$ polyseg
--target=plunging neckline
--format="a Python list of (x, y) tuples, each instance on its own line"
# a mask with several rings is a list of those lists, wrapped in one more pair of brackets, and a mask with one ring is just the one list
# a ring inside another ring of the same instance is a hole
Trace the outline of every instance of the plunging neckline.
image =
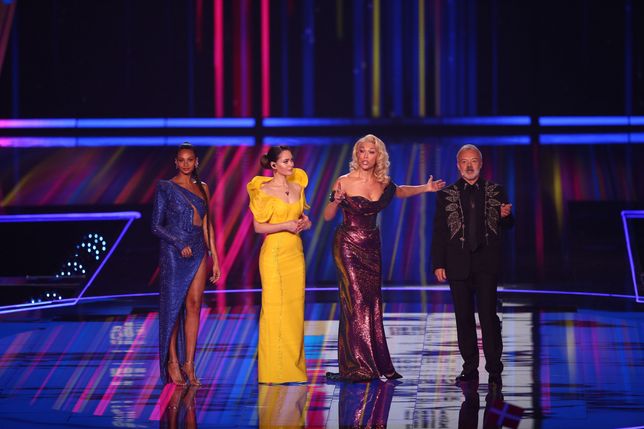
[(205, 200), (201, 197), (188, 189), (180, 185), (172, 180), (169, 180), (170, 183), (172, 183), (178, 187), (188, 192), (197, 198), (201, 201), (205, 203)]

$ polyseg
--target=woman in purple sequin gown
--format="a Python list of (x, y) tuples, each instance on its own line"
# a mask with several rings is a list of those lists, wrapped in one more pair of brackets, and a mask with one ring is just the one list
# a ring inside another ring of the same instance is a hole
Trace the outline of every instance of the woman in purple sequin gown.
[(219, 279), (220, 273), (213, 232), (208, 213), (209, 192), (206, 184), (200, 181), (197, 173), (198, 159), (192, 145), (186, 143), (180, 146), (175, 157), (176, 175), (170, 180), (161, 180), (158, 184), (155, 195), (152, 219), (152, 232), (160, 238), (160, 295), (159, 332), (160, 376), (164, 383), (171, 382), (178, 385), (186, 385), (185, 376), (192, 386), (201, 384), (195, 375), (194, 361), (201, 303), (206, 281), (206, 261), (208, 250), (212, 251), (213, 269), (209, 280), (213, 283)]
[(443, 180), (434, 181), (431, 176), (426, 184), (417, 186), (395, 185), (389, 176), (389, 158), (384, 143), (374, 135), (368, 135), (355, 142), (349, 173), (338, 178), (324, 213), (325, 220), (333, 220), (340, 206), (344, 215), (342, 224), (337, 228), (334, 240), (333, 254), (337, 269), (339, 285), (340, 311), (338, 342), (338, 355), (339, 373), (327, 373), (327, 378), (355, 381), (364, 381), (385, 377), (391, 379), (402, 377), (394, 368), (386, 341), (383, 320), (381, 285), (381, 250), (380, 233), (377, 223), (377, 214), (390, 204), (394, 196), (404, 198), (427, 192), (436, 192), (444, 186)]

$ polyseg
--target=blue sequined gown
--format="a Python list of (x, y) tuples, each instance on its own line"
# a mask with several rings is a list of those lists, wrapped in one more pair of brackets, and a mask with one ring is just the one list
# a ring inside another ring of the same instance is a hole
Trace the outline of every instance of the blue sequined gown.
[[(205, 200), (171, 181), (161, 180), (158, 184), (155, 195), (152, 218), (152, 232), (160, 238), (160, 249), (159, 272), (160, 284), (159, 337), (160, 375), (164, 383), (168, 383), (167, 366), (169, 344), (174, 324), (178, 319), (177, 354), (180, 363), (185, 362), (185, 340), (184, 336), (185, 300), (190, 285), (206, 253), (206, 245), (202, 227), (193, 224), (195, 209), (202, 221), (207, 211)], [(182, 258), (180, 252), (186, 246), (191, 246), (192, 257)]]

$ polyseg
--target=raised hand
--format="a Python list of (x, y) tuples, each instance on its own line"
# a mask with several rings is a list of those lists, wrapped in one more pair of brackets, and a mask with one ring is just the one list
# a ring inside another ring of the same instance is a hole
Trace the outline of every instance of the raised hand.
[(435, 181), (433, 179), (433, 175), (430, 175), (430, 177), (426, 185), (427, 187), (427, 191), (430, 192), (436, 192), (443, 188), (445, 186), (445, 182), (443, 180), (439, 179)]
[(338, 180), (337, 186), (335, 190), (334, 200), (339, 204), (346, 198), (346, 192), (342, 189), (341, 184)]

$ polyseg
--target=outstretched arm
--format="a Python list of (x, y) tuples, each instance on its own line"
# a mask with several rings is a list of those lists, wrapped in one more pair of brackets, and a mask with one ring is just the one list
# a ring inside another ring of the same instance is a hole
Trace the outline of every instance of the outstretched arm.
[(423, 185), (411, 186), (413, 185), (401, 185), (396, 188), (396, 197), (401, 198), (406, 198), (427, 192), (437, 192), (445, 186), (445, 182), (439, 179), (435, 181), (433, 180), (433, 176), (430, 175), (430, 177), (427, 183)]

